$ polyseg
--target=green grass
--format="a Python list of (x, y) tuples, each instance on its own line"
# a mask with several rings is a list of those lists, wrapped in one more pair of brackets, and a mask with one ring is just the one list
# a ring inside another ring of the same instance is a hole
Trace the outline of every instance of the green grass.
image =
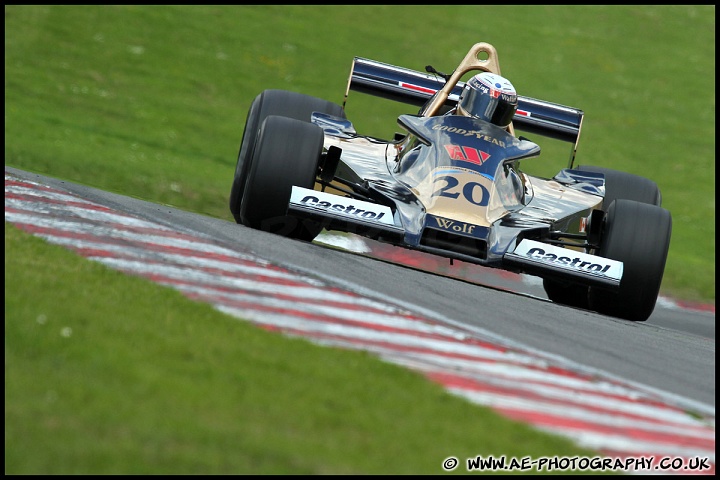
[(480, 455), (512, 456), (594, 455), (561, 438), (544, 434), (451, 395), (417, 373), (384, 362), (367, 353), (320, 347), (301, 339), (290, 339), (224, 315), (207, 304), (190, 301), (178, 292), (110, 269), (29, 235), (6, 223), (5, 233), (5, 474), (418, 474), (442, 473), (441, 462), (451, 454), (465, 460)]
[[(715, 6), (328, 6), (5, 6), (5, 164), (7, 165), (231, 221), (227, 203), (245, 118), (252, 99), (266, 87), (293, 90), (341, 103), (353, 55), (420, 70), (428, 63), (445, 72), (454, 68), (473, 43), (486, 40), (497, 47), (503, 72), (522, 94), (584, 109), (587, 113), (577, 161), (641, 174), (658, 182), (675, 224), (662, 292), (668, 296), (715, 302)], [(564, 441), (542, 436), (453, 397), (416, 375), (380, 362), (365, 354), (324, 349), (262, 331), (183, 298), (176, 292), (111, 271), (5, 226), (5, 277), (6, 473), (438, 473), (445, 456), (571, 454), (578, 451)], [(398, 128), (393, 118), (409, 108), (352, 92), (346, 109), (359, 131), (388, 139)], [(536, 139), (546, 151), (541, 158), (527, 163), (530, 172), (550, 176), (566, 165), (567, 149)]]

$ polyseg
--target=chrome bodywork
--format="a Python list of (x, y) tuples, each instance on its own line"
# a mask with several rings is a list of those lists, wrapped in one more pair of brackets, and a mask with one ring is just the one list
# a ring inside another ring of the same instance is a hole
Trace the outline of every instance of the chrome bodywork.
[[(385, 140), (359, 135), (349, 120), (317, 112), (312, 115), (312, 122), (321, 127), (325, 133), (324, 158), (315, 189), (327, 193), (321, 202), (305, 192), (296, 192), (288, 208), (288, 215), (319, 221), (327, 229), (351, 232), (397, 245), (487, 266), (613, 289), (619, 286), (622, 267), (595, 256), (591, 220), (599, 218), (604, 194), (604, 175), (572, 169), (583, 117), (583, 111), (520, 96), (520, 107), (514, 121), (523, 124), (523, 128), (572, 143), (569, 166), (550, 179), (533, 177), (519, 171), (519, 161), (539, 155), (540, 147), (531, 141), (516, 137), (513, 124), (501, 128), (481, 120), (450, 114), (462, 85), (461, 76), (473, 70), (501, 73), (493, 46), (484, 43), (475, 45), (444, 85), (434, 76), (358, 58), (354, 60), (347, 91), (358, 90), (422, 106), (417, 115), (401, 115), (397, 122), (407, 133), (392, 140)], [(347, 199), (389, 207), (393, 217), (392, 224), (372, 221), (376, 213), (367, 210), (368, 218), (359, 219), (345, 211), (358, 211)], [(515, 252), (524, 239), (534, 247), (523, 248), (524, 255)], [(571, 258), (573, 252), (580, 252), (581, 258)], [(488, 55), (484, 61), (477, 58), (480, 53)], [(604, 271), (619, 272), (606, 277)]]

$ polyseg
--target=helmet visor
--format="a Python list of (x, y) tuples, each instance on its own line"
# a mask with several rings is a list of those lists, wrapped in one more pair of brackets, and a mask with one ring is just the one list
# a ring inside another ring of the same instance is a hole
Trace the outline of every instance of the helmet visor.
[(517, 96), (500, 92), (484, 85), (479, 85), (479, 88), (472, 88), (468, 85), (466, 85), (459, 105), (464, 111), (473, 116), (502, 127), (509, 125), (517, 109)]

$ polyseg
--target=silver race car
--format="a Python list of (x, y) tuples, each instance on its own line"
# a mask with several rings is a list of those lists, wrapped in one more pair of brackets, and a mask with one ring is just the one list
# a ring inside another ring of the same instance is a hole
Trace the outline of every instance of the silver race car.
[[(290, 91), (265, 90), (254, 99), (248, 113), (230, 195), (230, 209), (238, 224), (310, 242), (324, 229), (349, 232), (392, 244), (499, 269), (539, 276), (551, 301), (634, 321), (645, 321), (654, 309), (665, 267), (671, 233), (671, 214), (661, 207), (661, 194), (656, 183), (643, 177), (596, 166), (574, 165), (584, 111), (518, 95), (509, 79), (501, 76), (497, 51), (489, 43), (477, 43), (450, 75), (428, 66), (421, 72), (358, 57), (354, 58), (345, 95), (357, 91), (413, 105), (418, 113), (400, 115), (396, 121), (404, 131), (384, 139), (358, 134), (340, 104)], [(569, 164), (552, 178), (541, 178), (521, 172), (520, 162), (540, 155), (539, 145), (519, 135), (515, 131), (554, 138), (571, 144)]]

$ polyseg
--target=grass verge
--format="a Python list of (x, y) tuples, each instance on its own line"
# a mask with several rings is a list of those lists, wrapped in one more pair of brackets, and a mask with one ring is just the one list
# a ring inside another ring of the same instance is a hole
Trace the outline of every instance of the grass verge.
[(225, 315), (206, 304), (191, 301), (175, 291), (110, 269), (5, 224), (5, 474), (439, 474), (443, 460), (452, 455), (461, 459), (491, 455), (512, 457), (564, 455), (594, 455), (562, 438), (545, 434), (454, 396), (417, 373), (383, 362), (368, 353), (320, 347), (302, 339), (288, 338)]

